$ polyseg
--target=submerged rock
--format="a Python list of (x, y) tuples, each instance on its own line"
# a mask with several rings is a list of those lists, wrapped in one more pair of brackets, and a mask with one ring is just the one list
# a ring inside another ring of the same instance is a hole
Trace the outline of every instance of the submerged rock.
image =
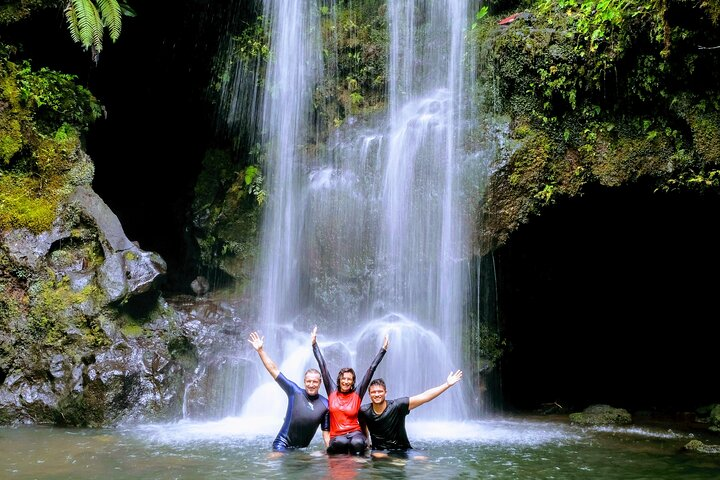
[(586, 408), (583, 412), (573, 413), (569, 415), (570, 421), (574, 424), (586, 426), (627, 424), (632, 422), (631, 414), (624, 409), (612, 407), (608, 405), (597, 404)]
[(685, 450), (711, 454), (720, 454), (720, 445), (712, 445), (704, 444), (701, 440), (693, 439), (687, 443), (684, 447)]

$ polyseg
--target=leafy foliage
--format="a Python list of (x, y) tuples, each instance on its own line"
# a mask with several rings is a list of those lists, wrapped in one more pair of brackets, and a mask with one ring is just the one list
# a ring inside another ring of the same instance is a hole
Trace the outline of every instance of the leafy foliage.
[(106, 28), (111, 41), (116, 41), (120, 37), (123, 16), (135, 16), (135, 12), (125, 3), (118, 0), (69, 0), (65, 9), (65, 15), (69, 31), (72, 38), (76, 43), (80, 43), (86, 50), (90, 49), (95, 62), (103, 48), (103, 40)]
[(70, 185), (91, 181), (92, 169), (83, 171), (81, 158), (79, 154), (81, 132), (101, 114), (101, 106), (89, 91), (75, 83), (76, 77), (45, 68), (35, 71), (27, 61), (17, 64), (10, 61), (8, 52), (0, 47), (0, 229), (11, 228), (27, 228), (34, 232), (47, 230), (56, 216), (56, 209), (63, 196), (69, 193)]
[(33, 110), (36, 121), (46, 133), (53, 131), (63, 124), (68, 123), (84, 131), (88, 124), (99, 118), (103, 109), (94, 96), (84, 87), (76, 83), (77, 79), (75, 75), (66, 74), (43, 67), (35, 72), (28, 61), (24, 61), (17, 73), (17, 83), (20, 93), (20, 99), (26, 107)]

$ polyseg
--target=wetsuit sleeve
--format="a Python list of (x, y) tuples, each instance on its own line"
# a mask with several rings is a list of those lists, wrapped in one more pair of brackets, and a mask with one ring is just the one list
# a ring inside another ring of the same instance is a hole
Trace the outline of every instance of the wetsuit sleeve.
[(323, 416), (320, 426), (322, 431), (328, 431), (330, 430), (329, 411), (326, 411), (324, 415)]
[(288, 396), (292, 395), (295, 390), (299, 388), (295, 383), (289, 380), (280, 372), (275, 380), (283, 390)]
[(371, 364), (357, 389), (357, 392), (361, 399), (362, 399), (368, 388), (373, 376), (376, 369), (385, 355), (386, 351), (382, 346), (380, 350)]
[(321, 352), (317, 343), (313, 344), (313, 352), (316, 359), (321, 372), (322, 378), (325, 385), (326, 391), (328, 395), (338, 389), (330, 377), (328, 371), (326, 364)]

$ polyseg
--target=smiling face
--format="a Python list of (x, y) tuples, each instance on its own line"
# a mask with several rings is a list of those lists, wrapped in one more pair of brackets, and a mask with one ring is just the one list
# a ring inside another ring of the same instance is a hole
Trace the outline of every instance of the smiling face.
[(370, 398), (373, 404), (384, 404), (386, 397), (386, 389), (382, 385), (377, 384), (371, 385), (368, 391), (370, 396)]
[(304, 379), (304, 384), (307, 394), (313, 396), (318, 394), (318, 391), (321, 384), (321, 377), (319, 373), (307, 372)]
[(352, 390), (354, 386), (355, 379), (355, 375), (351, 372), (345, 372), (341, 374), (339, 384), (339, 388), (341, 392), (346, 393)]

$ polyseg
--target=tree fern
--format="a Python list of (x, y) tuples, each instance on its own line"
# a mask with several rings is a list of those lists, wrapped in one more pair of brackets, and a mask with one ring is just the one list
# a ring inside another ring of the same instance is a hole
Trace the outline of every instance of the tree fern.
[(126, 4), (120, 4), (118, 0), (68, 0), (65, 10), (65, 15), (71, 37), (76, 43), (80, 43), (83, 48), (90, 49), (95, 60), (103, 48), (103, 39), (106, 28), (110, 38), (113, 42), (119, 38), (122, 24), (122, 16), (134, 16), (134, 11)]

